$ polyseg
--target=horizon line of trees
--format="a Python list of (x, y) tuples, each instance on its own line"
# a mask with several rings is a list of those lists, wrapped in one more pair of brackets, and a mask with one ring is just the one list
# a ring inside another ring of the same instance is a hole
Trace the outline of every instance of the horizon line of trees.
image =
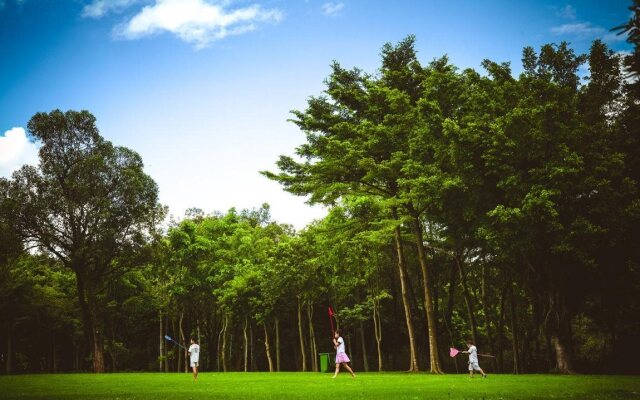
[(47, 371), (187, 371), (186, 353), (163, 339), (167, 334), (185, 345), (192, 336), (202, 345), (201, 365), (205, 371), (318, 371), (318, 353), (332, 351), (327, 306), (333, 306), (356, 370), (423, 370), (438, 373), (465, 371), (463, 361), (448, 357), (448, 347), (460, 347), (470, 337), (482, 352), (496, 355), (495, 361), (480, 360), (492, 372), (638, 372), (639, 351), (632, 347), (639, 335), (640, 243), (640, 2), (634, 1), (632, 21), (620, 28), (634, 47), (632, 54), (617, 54), (597, 39), (586, 54), (576, 54), (566, 42), (523, 49), (523, 73), (515, 77), (509, 64), (485, 60), (482, 71), (455, 68), (445, 56), (423, 65), (417, 57), (413, 35), (382, 48), (380, 69), (372, 74), (334, 62), (324, 93), (309, 98), (306, 109), (293, 111), (293, 121), (305, 135), (306, 142), (277, 161), (278, 171), (262, 171), (265, 176), (282, 184), (285, 190), (329, 207), (328, 215), (299, 231), (271, 219), (267, 203), (256, 209), (207, 214), (195, 207), (163, 230), (167, 209), (158, 203), (158, 186), (144, 171), (142, 160), (133, 150), (112, 145), (101, 136), (89, 111), (37, 113), (27, 125), (31, 136), (41, 143), (39, 166), (25, 166), (0, 183), (0, 363), (4, 373)]

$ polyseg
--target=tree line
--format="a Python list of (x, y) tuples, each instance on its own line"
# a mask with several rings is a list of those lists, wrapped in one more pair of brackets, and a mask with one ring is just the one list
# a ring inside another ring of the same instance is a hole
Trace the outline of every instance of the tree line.
[(289, 192), (328, 207), (328, 215), (299, 231), (273, 220), (266, 204), (251, 210), (232, 210), (207, 214), (194, 207), (181, 220), (163, 224), (167, 211), (158, 201), (158, 188), (135, 151), (109, 143), (98, 132), (93, 115), (86, 111), (38, 113), (28, 123), (29, 132), (41, 145), (39, 166), (25, 166), (0, 183), (0, 361), (5, 372), (91, 370), (98, 372), (128, 370), (187, 371), (185, 352), (163, 339), (166, 334), (183, 344), (195, 336), (202, 347), (201, 365), (208, 371), (318, 371), (318, 353), (332, 351), (327, 307), (333, 307), (356, 369), (456, 372), (465, 366), (446, 354), (470, 337), (482, 352), (496, 355), (487, 369), (502, 372), (638, 372), (635, 343), (640, 331), (639, 315), (640, 157), (639, 8), (635, 2), (633, 20), (619, 28), (635, 48), (630, 54), (618, 54), (596, 39), (587, 54), (576, 54), (567, 42), (522, 50), (522, 71), (515, 77), (510, 64), (484, 60), (481, 71), (457, 68), (444, 56), (423, 65), (417, 57), (414, 36), (382, 48), (380, 69), (373, 74), (334, 62), (323, 93), (309, 98), (306, 109), (294, 111), (292, 120), (306, 136), (305, 143), (277, 161), (278, 171), (262, 171)]

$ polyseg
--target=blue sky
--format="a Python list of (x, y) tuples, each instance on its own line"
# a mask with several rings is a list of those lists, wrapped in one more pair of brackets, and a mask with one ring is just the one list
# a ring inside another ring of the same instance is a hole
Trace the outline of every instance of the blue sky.
[(195, 206), (208, 211), (258, 207), (263, 201), (271, 204), (274, 218), (300, 227), (323, 214), (323, 209), (310, 207), (258, 174), (259, 170), (272, 169), (279, 154), (289, 154), (305, 138), (288, 120), (290, 110), (304, 108), (306, 97), (321, 93), (332, 60), (372, 72), (378, 67), (380, 47), (387, 42), (397, 42), (409, 34), (416, 35), (420, 59), (425, 63), (446, 53), (456, 66), (478, 68), (483, 58), (511, 62), (515, 73), (519, 72), (522, 47), (567, 40), (578, 53), (587, 51), (592, 40), (601, 37), (615, 51), (628, 51), (630, 46), (608, 31), (628, 19), (630, 0), (584, 1), (407, 1), (345, 0), (339, 1), (147, 0), (0, 0), (0, 176), (7, 176), (22, 163), (35, 161), (36, 145), (26, 142), (23, 130), (33, 113), (55, 109), (87, 109), (95, 115), (102, 135), (115, 144), (129, 147), (141, 153), (148, 173), (159, 183), (161, 200), (179, 218), (187, 207)]

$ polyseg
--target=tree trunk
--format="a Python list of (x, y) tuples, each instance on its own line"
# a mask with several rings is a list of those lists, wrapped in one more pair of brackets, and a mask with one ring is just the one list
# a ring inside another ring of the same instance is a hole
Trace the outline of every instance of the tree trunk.
[[(168, 373), (170, 369), (169, 358), (169, 347), (167, 343), (165, 343), (164, 348), (164, 373)], [(165, 335), (168, 331), (169, 325), (169, 317), (168, 315), (163, 319), (165, 319), (164, 326), (164, 331)]]
[(56, 333), (54, 329), (52, 332), (52, 372), (57, 374), (58, 370), (57, 347), (56, 344)]
[(228, 317), (225, 313), (222, 334), (222, 349), (221, 354), (223, 371), (227, 373), (227, 358), (226, 354), (227, 342), (227, 337), (226, 333), (228, 326)]
[(562, 300), (561, 294), (552, 292), (549, 296), (550, 318), (553, 321), (548, 321), (545, 325), (548, 327), (550, 340), (555, 353), (556, 365), (556, 371), (563, 374), (568, 374), (573, 373), (573, 363), (571, 351), (571, 331), (570, 324), (571, 319)]
[(220, 329), (217, 336), (216, 359), (216, 368), (217, 372), (220, 372), (221, 368), (221, 345), (222, 341), (221, 340), (222, 334), (224, 327), (224, 317), (223, 317), (220, 325)]
[(309, 334), (309, 341), (312, 364), (312, 369), (314, 372), (318, 372), (317, 357), (317, 350), (316, 345), (315, 334), (313, 324), (313, 306), (310, 301), (307, 304), (307, 311)]
[(79, 344), (75, 339), (73, 344), (74, 352), (73, 358), (74, 366), (74, 371), (78, 372), (80, 369), (80, 360), (79, 362), (80, 356), (79, 357), (80, 351), (80, 346)]
[(434, 303), (430, 273), (428, 266), (427, 267), (426, 250), (424, 245), (423, 230), (422, 225), (418, 216), (413, 214), (412, 219), (412, 224), (418, 250), (418, 256), (422, 274), (422, 283), (424, 295), (424, 306), (426, 311), (426, 315), (428, 327), (428, 332), (430, 360), (430, 373), (443, 374), (440, 364), (439, 357), (436, 314), (434, 310)]
[(469, 322), (471, 326), (472, 334), (472, 338), (475, 345), (479, 345), (478, 337), (477, 322), (474, 312), (471, 298), (466, 281), (466, 275), (464, 271), (463, 263), (460, 258), (461, 257), (456, 253), (455, 258), (456, 264), (458, 271), (464, 299)]
[[(228, 359), (230, 363), (233, 359), (233, 333), (231, 333), (229, 337), (229, 350)], [(235, 370), (239, 370), (239, 363), (236, 367), (235, 365)]]
[(513, 292), (513, 288), (509, 285), (510, 303), (510, 314), (512, 337), (513, 361), (513, 374), (520, 374), (519, 351), (519, 346), (517, 325), (517, 321), (515, 300), (515, 296)]
[(279, 373), (281, 369), (280, 346), (280, 335), (279, 324), (279, 320), (276, 316), (275, 321), (276, 342), (276, 369)]
[(374, 335), (376, 340), (378, 361), (378, 372), (383, 372), (383, 359), (381, 349), (382, 334), (380, 317), (379, 312), (379, 305), (377, 301), (374, 301), (373, 308)]
[(159, 371), (162, 372), (163, 370), (164, 346), (163, 322), (162, 312), (163, 311), (159, 310)]
[(84, 332), (86, 338), (88, 342), (92, 358), (93, 369), (95, 373), (104, 373), (104, 368), (103, 339), (98, 322), (98, 308), (95, 290), (90, 285), (89, 277), (80, 261), (73, 261), (72, 263), (76, 278), (77, 293), (82, 315)]
[(12, 325), (8, 323), (7, 328), (7, 349), (6, 362), (5, 369), (7, 374), (11, 374), (13, 371), (13, 354), (12, 331)]
[(564, 342), (559, 335), (555, 334), (551, 336), (551, 342), (555, 351), (556, 359), (556, 370), (561, 373), (565, 373), (565, 374), (573, 372), (572, 364), (570, 355), (568, 348)]
[(493, 353), (495, 349), (494, 348), (494, 340), (490, 321), (491, 321), (489, 314), (489, 309), (487, 297), (486, 280), (486, 267), (483, 263), (482, 267), (481, 282), (481, 295), (482, 309), (484, 313), (485, 328), (486, 330), (487, 342), (486, 344), (490, 352)]
[[(452, 318), (453, 309), (455, 304), (455, 297), (456, 277), (456, 273), (457, 269), (452, 267), (449, 280), (449, 289), (448, 293), (447, 306), (444, 317), (445, 324), (450, 331), (451, 322)], [(450, 332), (451, 340), (454, 340)]]
[(248, 372), (248, 341), (247, 330), (247, 326), (248, 322), (246, 317), (243, 329), (244, 345), (244, 359), (243, 357), (244, 365), (244, 372)]
[[(187, 344), (186, 343), (183, 327), (184, 311), (181, 311), (179, 319), (179, 330), (180, 338), (179, 342), (183, 345)], [(180, 351), (184, 349), (178, 348), (178, 350), (182, 356), (181, 358), (184, 362), (183, 361), (184, 367), (184, 372), (188, 374), (188, 371), (187, 350), (182, 351)]]
[(360, 322), (360, 339), (362, 348), (363, 362), (364, 371), (369, 373), (369, 367), (368, 363), (366, 347), (364, 331), (363, 324), (361, 320)]
[(199, 319), (197, 319), (196, 322), (196, 329), (197, 335), (198, 345), (201, 345), (201, 337), (200, 330)]
[(504, 369), (503, 345), (504, 331), (505, 314), (504, 310), (505, 306), (506, 291), (506, 287), (504, 287), (501, 292), (500, 309), (498, 325), (497, 340), (497, 354), (498, 372), (502, 373)]
[(257, 372), (257, 365), (255, 355), (254, 338), (253, 329), (253, 325), (251, 322), (249, 325), (249, 332), (250, 356), (249, 360), (250, 364), (250, 370), (255, 372), (256, 370)]
[[(408, 297), (406, 277), (407, 275), (404, 257), (404, 253), (400, 228), (398, 224), (394, 229), (395, 242), (396, 252), (398, 260), (398, 264), (399, 278), (401, 286), (401, 295), (404, 308), (406, 325), (409, 338), (410, 360), (408, 372), (415, 372), (419, 371), (417, 359), (417, 355), (414, 330), (410, 306), (410, 301)], [(397, 211), (394, 207), (392, 210), (392, 215), (395, 220), (399, 222)]]
[(110, 340), (111, 344), (110, 349), (111, 347), (110, 356), (111, 356), (112, 368), (111, 372), (116, 372), (117, 365), (117, 361), (116, 357), (117, 357), (115, 346), (115, 339), (114, 324), (112, 324), (111, 327), (111, 331)]
[(90, 336), (91, 340), (92, 350), (93, 368), (95, 373), (105, 373), (104, 358), (104, 337), (99, 322), (98, 309), (96, 295), (92, 290), (87, 292), (87, 299), (91, 332)]
[(300, 346), (302, 362), (302, 372), (306, 372), (306, 356), (305, 345), (304, 341), (303, 328), (302, 312), (301, 310), (302, 306), (299, 296), (297, 302), (297, 308), (298, 326), (298, 330)]
[(271, 358), (269, 339), (267, 327), (266, 322), (264, 322), (263, 325), (265, 338), (264, 342), (265, 346), (265, 351), (268, 362), (269, 368), (269, 372), (274, 372), (272, 357)]

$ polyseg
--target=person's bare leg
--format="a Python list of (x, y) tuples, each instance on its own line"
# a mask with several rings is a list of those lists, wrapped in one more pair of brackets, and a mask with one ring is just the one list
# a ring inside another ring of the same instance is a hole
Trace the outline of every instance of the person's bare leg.
[(332, 378), (336, 378), (336, 377), (339, 372), (340, 367), (340, 363), (336, 363), (335, 373), (334, 374)]
[(479, 372), (481, 372), (482, 376), (486, 378), (487, 375), (480, 367)]
[(353, 378), (355, 378), (355, 374), (348, 364), (345, 363), (344, 365), (346, 369), (350, 372)]
[(470, 377), (471, 378), (473, 378), (474, 372), (473, 368), (469, 371)]
[(197, 381), (198, 371), (198, 367), (195, 367), (194, 365), (193, 370), (193, 375), (194, 381)]

